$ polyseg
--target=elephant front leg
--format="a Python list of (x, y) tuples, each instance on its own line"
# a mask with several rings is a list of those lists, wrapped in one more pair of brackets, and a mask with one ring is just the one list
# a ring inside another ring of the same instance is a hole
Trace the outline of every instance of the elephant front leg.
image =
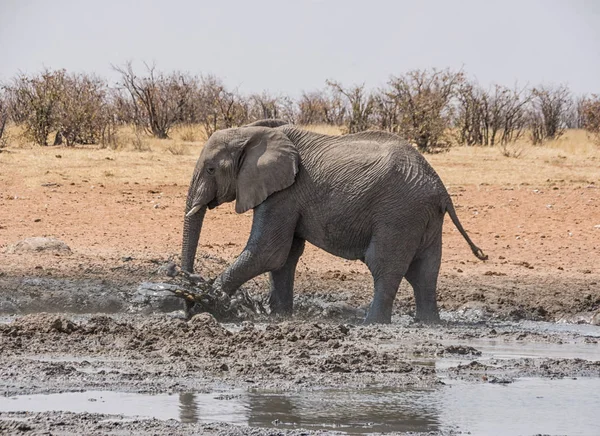
[(270, 271), (279, 268), (285, 261), (285, 255), (280, 255), (281, 261), (277, 262), (270, 261), (266, 259), (262, 249), (256, 246), (246, 247), (234, 262), (217, 278), (213, 284), (213, 289), (221, 291), (230, 296), (231, 296), (245, 283), (253, 278)]
[(304, 250), (305, 243), (304, 239), (294, 238), (289, 254), (285, 263), (281, 268), (271, 271), (270, 276), (270, 281), (271, 287), (269, 299), (269, 306), (273, 314), (291, 315), (293, 311), (293, 292), (295, 272), (298, 261)]
[(229, 295), (233, 295), (240, 286), (258, 275), (283, 268), (289, 256), (294, 236), (296, 218), (283, 208), (264, 203), (255, 208), (251, 234), (245, 249), (231, 265), (215, 280), (213, 287)]

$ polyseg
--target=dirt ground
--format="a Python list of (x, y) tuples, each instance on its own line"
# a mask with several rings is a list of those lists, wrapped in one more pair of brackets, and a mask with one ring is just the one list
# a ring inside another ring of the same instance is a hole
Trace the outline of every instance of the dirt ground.
[[(485, 263), (476, 259), (449, 220), (444, 227), (444, 251), (439, 284), (440, 307), (447, 310), (475, 307), (500, 315), (548, 320), (600, 320), (600, 155), (569, 154), (561, 150), (536, 152), (519, 159), (505, 159), (497, 151), (456, 149), (446, 154), (428, 157), (448, 186), (463, 224), (474, 240), (490, 257)], [(187, 155), (174, 156), (158, 151), (148, 154), (102, 150), (52, 148), (16, 148), (0, 154), (0, 292), (5, 297), (19, 287), (26, 290), (33, 278), (84, 280), (110, 289), (156, 279), (157, 267), (169, 260), (179, 262), (183, 210), (188, 182), (197, 154), (193, 148)], [(345, 291), (355, 305), (367, 304), (372, 294), (371, 278), (364, 264), (337, 258), (309, 245), (298, 266), (297, 293), (332, 293)], [(242, 250), (249, 234), (253, 212), (237, 215), (230, 203), (207, 213), (200, 244), (197, 269), (202, 274), (213, 278)], [(7, 248), (18, 241), (31, 236), (53, 236), (67, 243), (72, 249), (72, 254), (50, 253), (8, 254)], [(413, 307), (411, 291), (404, 282), (396, 300), (398, 308), (407, 311)], [(5, 312), (34, 310), (34, 297), (28, 306), (4, 302)], [(545, 178), (552, 173), (562, 178)], [(475, 180), (490, 181), (475, 184)]]
[[(140, 282), (166, 282), (163, 267), (168, 260), (179, 264), (181, 229), (187, 185), (199, 148), (191, 143), (187, 154), (171, 155), (159, 150), (150, 153), (66, 148), (10, 148), (0, 154), (0, 316), (7, 317), (0, 325), (0, 389), (5, 396), (95, 389), (141, 392), (203, 391), (224, 385), (244, 389), (310, 390), (338, 386), (350, 388), (381, 384), (393, 387), (415, 386), (435, 389), (440, 383), (440, 373), (427, 359), (456, 353), (469, 355), (473, 350), (448, 343), (480, 338), (535, 344), (575, 343), (598, 344), (593, 336), (525, 331), (509, 323), (540, 321), (600, 324), (600, 160), (597, 153), (585, 155), (556, 150), (531, 151), (520, 159), (505, 159), (496, 150), (459, 150), (428, 157), (449, 188), (464, 227), (489, 257), (487, 262), (478, 261), (448, 219), (444, 229), (444, 252), (439, 283), (439, 301), (446, 324), (428, 328), (411, 322), (414, 305), (411, 289), (403, 282), (397, 297), (392, 327), (361, 327), (360, 318), (372, 296), (371, 278), (363, 264), (339, 259), (309, 245), (298, 266), (296, 290), (296, 318), (224, 327), (205, 314), (188, 323), (171, 314), (152, 314), (180, 309), (180, 301), (156, 302), (139, 289)], [(91, 434), (272, 434), (223, 424), (182, 424), (157, 420), (112, 421), (98, 414), (0, 412), (0, 433)], [(517, 377), (600, 377), (598, 361), (567, 357), (552, 359), (547, 356), (533, 361), (519, 358), (491, 366), (477, 363), (444, 370), (444, 378), (509, 382)], [(213, 278), (242, 250), (249, 233), (253, 212), (237, 215), (229, 204), (206, 213), (196, 271)], [(12, 253), (10, 247), (24, 238), (49, 235), (67, 243), (72, 252)], [(263, 276), (246, 285), (257, 296), (266, 295), (266, 280)]]

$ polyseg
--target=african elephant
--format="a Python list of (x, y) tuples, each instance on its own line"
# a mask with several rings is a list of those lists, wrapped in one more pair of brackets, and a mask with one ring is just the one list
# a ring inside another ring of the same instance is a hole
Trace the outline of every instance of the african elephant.
[(270, 273), (269, 305), (273, 313), (292, 314), (295, 268), (307, 242), (342, 258), (364, 261), (374, 278), (374, 296), (365, 323), (387, 323), (391, 322), (392, 306), (402, 278), (406, 277), (414, 291), (417, 319), (428, 322), (440, 320), (435, 296), (442, 251), (442, 226), (446, 211), (476, 257), (483, 260), (488, 259), (468, 236), (457, 217), (451, 198), (438, 175), (418, 151), (407, 142), (394, 134), (373, 131), (342, 136), (329, 136), (310, 132), (284, 122), (265, 120), (247, 126), (217, 131), (207, 141), (196, 164), (187, 197), (183, 230), (182, 269), (192, 273), (205, 210), (234, 200), (237, 214), (254, 209), (251, 233), (246, 246), (237, 259), (214, 281), (213, 286), (231, 296), (242, 284), (263, 273)]

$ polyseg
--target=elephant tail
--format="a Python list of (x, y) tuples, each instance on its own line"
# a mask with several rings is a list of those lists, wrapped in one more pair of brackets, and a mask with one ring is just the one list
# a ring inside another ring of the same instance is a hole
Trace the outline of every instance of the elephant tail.
[(458, 218), (454, 206), (449, 196), (445, 207), (445, 211), (447, 211), (451, 219), (455, 226), (464, 238), (469, 245), (474, 255), (479, 259), (484, 261), (488, 259), (488, 255), (484, 254), (482, 250), (475, 245), (466, 232), (463, 227)]

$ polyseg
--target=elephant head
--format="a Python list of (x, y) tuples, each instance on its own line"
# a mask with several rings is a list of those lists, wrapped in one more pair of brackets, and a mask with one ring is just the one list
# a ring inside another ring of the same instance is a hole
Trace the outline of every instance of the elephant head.
[(244, 127), (228, 129), (215, 132), (206, 143), (197, 162), (189, 188), (185, 211), (182, 250), (182, 269), (192, 273), (194, 262), (204, 216), (207, 208), (211, 209), (225, 202), (236, 201), (236, 213), (242, 213), (261, 204), (268, 196), (293, 184), (298, 170), (299, 158), (297, 149), (284, 132), (274, 128), (286, 123), (267, 119)]

